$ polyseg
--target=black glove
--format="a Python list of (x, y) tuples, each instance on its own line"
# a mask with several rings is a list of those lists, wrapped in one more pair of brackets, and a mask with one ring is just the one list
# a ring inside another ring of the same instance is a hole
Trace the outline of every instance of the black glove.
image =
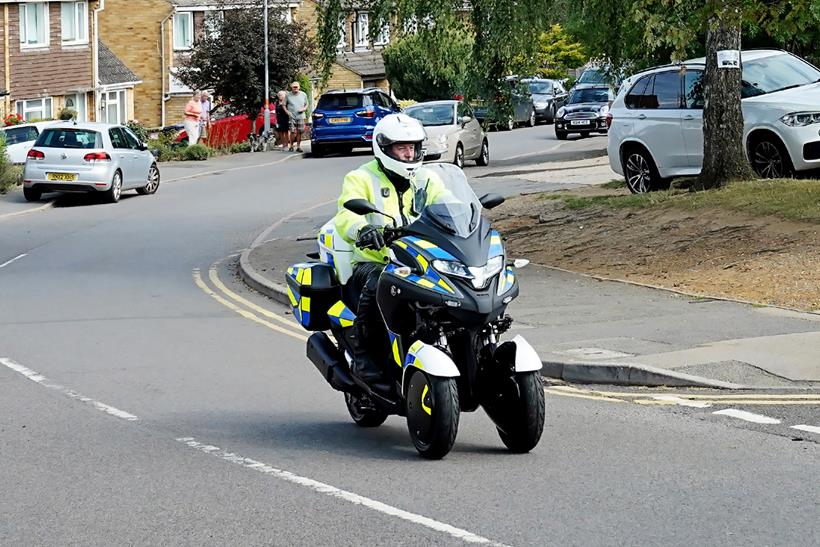
[(383, 234), (380, 228), (376, 226), (367, 224), (360, 229), (357, 236), (356, 246), (362, 249), (370, 249), (379, 250), (386, 246)]

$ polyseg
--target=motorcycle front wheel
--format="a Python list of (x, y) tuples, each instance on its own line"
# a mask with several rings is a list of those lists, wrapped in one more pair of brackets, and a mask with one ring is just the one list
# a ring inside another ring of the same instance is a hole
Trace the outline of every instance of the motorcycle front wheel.
[(414, 445), (421, 456), (427, 459), (441, 459), (449, 452), (454, 444), (457, 433), (460, 414), (458, 391), (455, 379), (429, 376), (420, 370), (414, 370), (407, 391), (406, 405), (408, 429)]
[(494, 412), (491, 416), (495, 421), (500, 438), (507, 448), (514, 453), (526, 453), (532, 450), (538, 443), (542, 434), (545, 418), (545, 398), (543, 385), (539, 371), (515, 373), (513, 380), (517, 385), (518, 397), (510, 397), (505, 405)]

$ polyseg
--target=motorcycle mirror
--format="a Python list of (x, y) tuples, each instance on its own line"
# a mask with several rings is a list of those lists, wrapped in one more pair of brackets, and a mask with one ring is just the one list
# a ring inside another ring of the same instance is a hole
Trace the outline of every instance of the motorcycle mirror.
[(489, 193), (482, 196), (479, 200), (482, 206), (486, 209), (491, 209), (500, 205), (506, 201), (504, 197), (498, 194)]
[(349, 210), (357, 214), (361, 215), (365, 215), (371, 213), (381, 213), (373, 204), (368, 201), (364, 199), (353, 199), (345, 202), (344, 207)]
[(529, 264), (531, 260), (525, 259), (514, 259), (513, 264), (514, 267), (518, 269), (523, 268)]

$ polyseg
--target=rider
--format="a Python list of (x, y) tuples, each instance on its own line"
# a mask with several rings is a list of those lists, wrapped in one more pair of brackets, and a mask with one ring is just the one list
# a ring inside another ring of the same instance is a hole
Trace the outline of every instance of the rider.
[(379, 214), (359, 215), (345, 208), (343, 204), (353, 199), (364, 199), (375, 205), (377, 209), (393, 217), (399, 225), (406, 225), (416, 219), (427, 204), (433, 202), (444, 190), (443, 184), (435, 177), (418, 176), (423, 160), (422, 143), (427, 136), (420, 122), (404, 114), (390, 114), (378, 122), (373, 133), (373, 148), (375, 159), (348, 173), (344, 179), (338, 203), (338, 212), (334, 219), (336, 229), (348, 243), (354, 246), (353, 272), (349, 285), (358, 296), (358, 307), (354, 324), (353, 362), (352, 373), (376, 389), (389, 391), (383, 370), (368, 353), (366, 341), (374, 348), (374, 341), (387, 340), (386, 328), (376, 303), (376, 291), (378, 279), (388, 259), (382, 227), (390, 220)]

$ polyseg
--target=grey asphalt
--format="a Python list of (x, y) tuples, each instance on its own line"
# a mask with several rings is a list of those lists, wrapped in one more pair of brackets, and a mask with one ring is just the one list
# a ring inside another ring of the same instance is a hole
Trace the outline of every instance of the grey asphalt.
[[(138, 416), (138, 421), (126, 422), (0, 366), (0, 544), (17, 545), (225, 545), (353, 545), (370, 544), (445, 545), (461, 543), (452, 536), (339, 499), (226, 460), (226, 452), (340, 488), (510, 545), (707, 544), (805, 544), (818, 536), (818, 443), (795, 443), (788, 438), (650, 407), (548, 395), (545, 436), (533, 454), (514, 457), (505, 451), (488, 419), (481, 412), (464, 416), (454, 451), (441, 463), (418, 459), (401, 419), (394, 417), (378, 430), (360, 430), (350, 423), (340, 395), (330, 390), (305, 359), (303, 343), (241, 316), (195, 286), (192, 274), (239, 251), (275, 220), (336, 195), (341, 174), (361, 162), (362, 157), (311, 159), (294, 158), (285, 163), (168, 183), (153, 197), (130, 197), (113, 206), (70, 200), (60, 207), (2, 222), (0, 256), (28, 255), (0, 270), (0, 356), (15, 361), (76, 392)], [(229, 258), (219, 276), (233, 290), (263, 307), (274, 307), (238, 282)], [(178, 438), (190, 438), (217, 447), (212, 455), (185, 445)]]

